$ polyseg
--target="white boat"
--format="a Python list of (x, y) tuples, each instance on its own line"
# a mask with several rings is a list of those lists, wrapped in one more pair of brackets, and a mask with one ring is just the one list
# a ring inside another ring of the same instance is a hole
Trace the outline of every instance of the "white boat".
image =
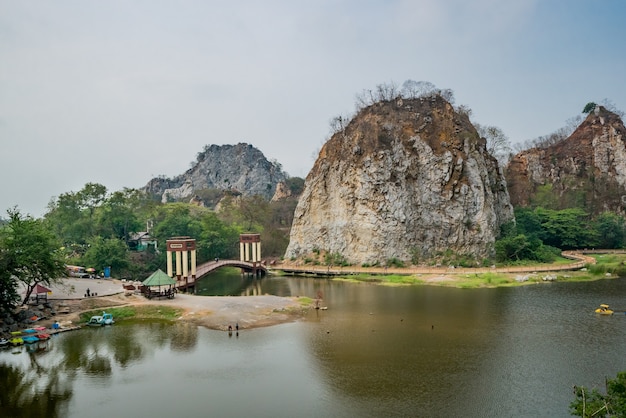
[(115, 322), (114, 321), (112, 314), (104, 312), (103, 313), (102, 315), (92, 316), (88, 322), (87, 323), (88, 326), (100, 326), (111, 325)]

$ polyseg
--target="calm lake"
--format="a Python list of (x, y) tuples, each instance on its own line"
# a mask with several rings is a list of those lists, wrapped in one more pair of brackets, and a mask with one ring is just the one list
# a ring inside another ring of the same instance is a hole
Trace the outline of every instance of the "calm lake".
[(326, 311), (312, 310), (304, 321), (229, 334), (178, 323), (173, 325), (159, 322), (121, 323), (105, 328), (92, 328), (60, 334), (43, 344), (0, 350), (0, 417), (452, 417), (567, 417), (574, 384), (604, 389), (604, 379), (626, 369), (626, 314), (603, 317), (592, 312), (601, 302), (625, 311), (626, 278), (584, 283), (545, 283), (513, 288), (485, 289), (455, 289), (429, 286), (391, 287), (306, 278), (266, 278), (256, 281), (242, 278), (239, 274), (223, 273), (206, 279), (198, 291), (207, 294), (248, 294), (269, 293), (283, 296), (323, 294)]

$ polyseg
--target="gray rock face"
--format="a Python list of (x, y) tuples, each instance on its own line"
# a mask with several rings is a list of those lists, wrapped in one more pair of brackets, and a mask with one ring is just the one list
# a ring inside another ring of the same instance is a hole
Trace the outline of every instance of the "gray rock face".
[(506, 170), (506, 176), (512, 202), (515, 206), (527, 206), (536, 201), (541, 191), (546, 192), (545, 188), (549, 187), (549, 201), (540, 202), (543, 206), (559, 209), (574, 207), (583, 207), (593, 215), (608, 211), (626, 214), (626, 140), (625, 135), (626, 129), (619, 115), (597, 105), (594, 112), (590, 113), (571, 135), (563, 140), (544, 148), (534, 148), (521, 152), (512, 158)]
[(383, 263), (391, 259), (426, 261), (447, 250), (480, 258), (492, 255), (494, 242), (502, 224), (514, 218), (505, 182), (496, 160), (487, 153), (485, 143), (479, 136), (467, 117), (456, 113), (451, 105), (439, 96), (427, 98), (378, 103), (362, 110), (343, 131), (337, 133), (325, 144), (305, 182), (305, 187), (295, 212), (286, 258), (300, 258), (322, 251), (341, 255), (352, 264)]
[(267, 160), (265, 156), (257, 149), (251, 145), (243, 143), (235, 145), (211, 145), (205, 148), (204, 152), (199, 154), (197, 163), (185, 173), (172, 179), (154, 178), (142, 189), (148, 193), (160, 196), (162, 201), (186, 199), (193, 196), (195, 190), (208, 189), (233, 190), (247, 196), (260, 195), (269, 200), (274, 194), (278, 183), (284, 181), (286, 176), (280, 167)]

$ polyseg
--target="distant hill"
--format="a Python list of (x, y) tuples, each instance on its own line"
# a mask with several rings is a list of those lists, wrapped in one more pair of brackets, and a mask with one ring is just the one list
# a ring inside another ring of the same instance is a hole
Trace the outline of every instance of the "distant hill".
[(203, 152), (199, 153), (195, 165), (184, 173), (173, 178), (153, 178), (142, 190), (164, 202), (171, 201), (187, 201), (194, 200), (199, 203), (208, 195), (207, 191), (224, 192), (246, 196), (259, 195), (269, 200), (274, 196), (278, 184), (284, 182), (287, 177), (279, 165), (268, 161), (261, 151), (249, 144), (241, 143), (234, 145), (207, 145)]
[(596, 106), (570, 136), (550, 146), (530, 149), (519, 153), (513, 157), (506, 168), (505, 175), (512, 205), (517, 206), (541, 206), (553, 209), (562, 209), (576, 207), (583, 208), (591, 214), (596, 215), (607, 210), (624, 214), (626, 206), (626, 146), (624, 142), (626, 129), (620, 117), (602, 106)]

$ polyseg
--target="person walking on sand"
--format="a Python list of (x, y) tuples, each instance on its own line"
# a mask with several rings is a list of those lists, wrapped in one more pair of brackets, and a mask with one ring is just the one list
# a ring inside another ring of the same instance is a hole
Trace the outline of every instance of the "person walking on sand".
[(88, 287), (86, 290), (87, 297), (90, 297), (90, 290)]

